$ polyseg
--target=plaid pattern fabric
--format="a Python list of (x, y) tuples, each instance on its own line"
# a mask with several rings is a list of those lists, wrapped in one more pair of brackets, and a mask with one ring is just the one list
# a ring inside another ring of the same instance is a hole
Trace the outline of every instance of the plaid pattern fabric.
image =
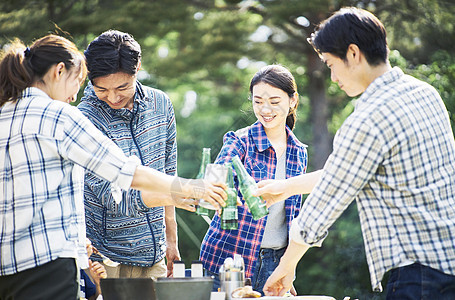
[(326, 163), (321, 180), (304, 203), (301, 215), (294, 221), (291, 238), (297, 241), (312, 244), (319, 242), (326, 234), (328, 229), (354, 199), (357, 203), (371, 278), (372, 289), (382, 291), (381, 280), (387, 271), (407, 261), (416, 262), (455, 276), (455, 144), (447, 111), (441, 98), (433, 87), (410, 76), (405, 75), (398, 67), (374, 80), (357, 101), (355, 111), (350, 115), (336, 134), (333, 152)]
[(44, 92), (36, 88), (27, 88), (18, 101), (5, 103), (0, 109), (0, 275), (9, 275), (47, 263), (60, 257), (77, 257), (77, 250), (85, 253), (85, 237), (83, 197), (84, 168), (124, 189), (128, 189), (138, 162), (133, 158), (127, 158), (117, 146), (94, 127), (92, 123), (76, 108), (62, 102), (50, 99)]
[[(202, 243), (200, 257), (205, 268), (214, 273), (218, 273), (219, 268), (227, 257), (232, 257), (236, 254), (241, 254), (245, 262), (245, 276), (251, 278), (254, 272), (268, 215), (256, 221), (252, 218), (245, 203), (238, 207), (239, 230), (221, 230), (220, 225), (220, 219), (218, 215), (214, 216)], [(261, 123), (257, 122), (236, 132), (228, 132), (224, 137), (224, 143), (215, 163), (222, 164), (230, 161), (233, 156), (238, 155), (243, 162), (248, 173), (257, 181), (274, 178), (277, 160), (274, 150), (266, 135)], [(306, 146), (299, 141), (286, 126), (288, 137), (286, 155), (286, 179), (306, 172), (307, 156)], [(285, 200), (286, 220), (289, 228), (291, 222), (299, 213), (301, 205), (301, 195), (296, 195)], [(237, 177), (234, 176), (236, 187), (238, 187)]]
[[(85, 200), (87, 235), (97, 249), (105, 255), (114, 260), (125, 264), (146, 267), (152, 266), (166, 256), (166, 244), (164, 207), (147, 207), (142, 200), (141, 193), (137, 190), (131, 189), (123, 192), (122, 200), (118, 205), (113, 199), (109, 182), (100, 179), (93, 174), (86, 173), (84, 196)], [(87, 86), (78, 108), (88, 117), (93, 124), (120, 147), (127, 156), (135, 155), (140, 158), (141, 164), (170, 175), (175, 175), (177, 166), (177, 149), (175, 116), (173, 106), (167, 95), (162, 91), (145, 86), (137, 82), (133, 109), (113, 109), (106, 103), (97, 97), (91, 84)]]

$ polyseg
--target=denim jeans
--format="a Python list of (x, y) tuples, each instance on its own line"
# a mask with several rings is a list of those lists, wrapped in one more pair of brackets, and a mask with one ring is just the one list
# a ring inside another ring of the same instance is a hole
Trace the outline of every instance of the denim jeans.
[(435, 269), (417, 263), (402, 267), (396, 268), (391, 271), (387, 286), (387, 293), (386, 300), (392, 300), (423, 299), (421, 300), (431, 299), (446, 300), (455, 299), (455, 276), (443, 273)]
[(255, 271), (252, 280), (252, 284), (253, 290), (260, 292), (264, 297), (263, 288), (267, 280), (279, 264), (281, 258), (284, 254), (286, 248), (282, 248), (277, 250), (263, 248), (260, 251)]

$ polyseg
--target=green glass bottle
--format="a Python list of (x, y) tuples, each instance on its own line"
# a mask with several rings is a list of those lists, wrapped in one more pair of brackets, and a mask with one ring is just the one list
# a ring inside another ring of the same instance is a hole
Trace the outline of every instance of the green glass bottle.
[(228, 199), (227, 197), (226, 206), (222, 209), (221, 220), (221, 228), (226, 229), (233, 230), (238, 229), (238, 220), (237, 197), (237, 191), (234, 184), (232, 165), (231, 163), (226, 163), (225, 165), (228, 169), (228, 173), (226, 183), (228, 188), (227, 191)]
[[(196, 179), (200, 179), (204, 178), (206, 167), (210, 162), (211, 150), (211, 148), (203, 148), (202, 157), (202, 159), (198, 175), (197, 174)], [(196, 213), (199, 215), (204, 216), (208, 216), (209, 214), (208, 209), (200, 206), (198, 205), (196, 208)]]
[(254, 220), (257, 220), (267, 215), (268, 213), (268, 209), (264, 200), (260, 197), (255, 197), (251, 195), (257, 190), (257, 184), (253, 178), (249, 175), (243, 165), (238, 156), (234, 156), (232, 159), (232, 163), (237, 174), (238, 179), (239, 183), (239, 188)]

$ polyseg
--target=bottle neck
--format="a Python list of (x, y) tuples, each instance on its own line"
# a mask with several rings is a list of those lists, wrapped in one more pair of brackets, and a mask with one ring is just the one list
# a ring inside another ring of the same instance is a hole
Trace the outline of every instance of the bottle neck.
[(240, 160), (238, 156), (236, 156), (232, 158), (232, 163), (236, 171), (238, 177), (244, 179), (249, 178), (250, 176), (247, 172)]
[(225, 165), (228, 169), (228, 171), (226, 183), (229, 189), (230, 188), (235, 188), (233, 176), (232, 164), (230, 163), (226, 163)]
[(206, 150), (208, 149), (204, 148), (202, 156), (202, 159), (199, 171), (198, 178), (203, 178), (205, 173), (206, 167), (210, 162), (210, 149)]

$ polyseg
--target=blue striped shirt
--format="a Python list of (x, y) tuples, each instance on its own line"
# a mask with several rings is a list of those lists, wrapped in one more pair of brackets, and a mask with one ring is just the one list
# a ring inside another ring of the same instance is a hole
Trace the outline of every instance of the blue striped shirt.
[[(255, 221), (249, 211), (245, 203), (238, 207), (239, 230), (222, 230), (220, 226), (220, 217), (216, 214), (213, 219), (202, 243), (200, 257), (205, 268), (214, 273), (219, 273), (219, 268), (227, 257), (233, 257), (235, 253), (242, 255), (245, 263), (245, 275), (249, 278), (253, 277), (268, 216)], [(250, 126), (239, 130), (235, 133), (231, 131), (225, 134), (223, 146), (215, 162), (219, 164), (230, 162), (233, 156), (238, 155), (243, 162), (247, 171), (256, 181), (275, 178), (277, 159), (275, 151), (267, 137), (263, 127), (259, 121)], [(307, 153), (306, 146), (299, 141), (287, 126), (286, 131), (288, 136), (286, 154), (286, 179), (306, 172), (307, 165)], [(285, 200), (286, 223), (289, 229), (292, 220), (299, 214), (302, 199), (300, 194)], [(237, 177), (234, 176), (236, 187), (238, 187)]]
[(8, 275), (39, 266), (61, 257), (77, 257), (77, 248), (82, 254), (85, 250), (83, 195), (84, 168), (124, 189), (128, 189), (138, 162), (133, 157), (127, 158), (117, 146), (94, 127), (92, 123), (76, 108), (63, 102), (53, 100), (38, 88), (27, 88), (17, 102), (7, 102), (0, 109), (0, 275)]
[[(164, 258), (166, 253), (165, 216), (163, 207), (157, 207), (149, 208), (143, 203), (140, 191), (131, 189), (123, 193), (123, 200), (118, 204), (111, 198), (110, 183), (102, 180), (88, 173), (85, 182), (85, 200), (87, 235), (97, 249), (110, 258), (121, 263), (145, 267), (153, 265)], [(133, 109), (113, 109), (106, 103), (97, 97), (91, 84), (87, 86), (78, 108), (92, 121), (94, 125), (119, 146), (127, 156), (134, 155), (139, 157), (143, 165), (147, 166), (170, 175), (175, 175), (177, 166), (177, 155), (176, 126), (173, 106), (167, 95), (162, 91), (144, 86), (137, 81)]]
[(429, 85), (403, 73), (399, 68), (395, 67), (372, 82), (357, 101), (355, 110), (346, 120), (336, 134), (333, 150), (325, 165), (321, 179), (303, 205), (302, 212), (292, 225), (291, 236), (294, 241), (310, 244), (320, 243), (327, 233), (328, 229), (352, 201), (356, 200), (360, 219), (371, 278), (372, 288), (377, 291), (382, 291), (381, 280), (387, 271), (407, 262), (416, 262), (455, 276), (455, 143), (447, 111), (437, 91)]

